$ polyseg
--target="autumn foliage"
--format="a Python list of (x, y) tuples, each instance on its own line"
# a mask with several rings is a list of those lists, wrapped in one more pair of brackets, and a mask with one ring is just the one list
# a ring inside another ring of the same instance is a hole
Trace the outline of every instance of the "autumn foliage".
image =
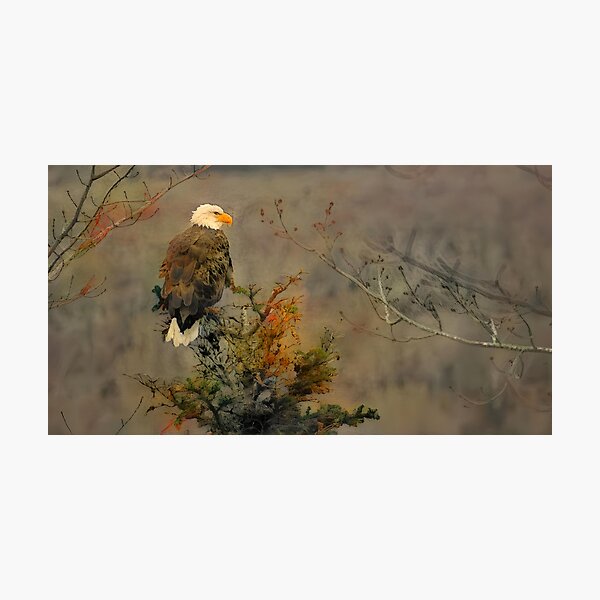
[[(59, 280), (73, 261), (80, 258), (101, 243), (115, 229), (132, 226), (155, 215), (159, 209), (158, 203), (169, 191), (207, 171), (208, 166), (194, 167), (191, 173), (181, 177), (173, 170), (173, 176), (169, 176), (168, 183), (163, 189), (152, 194), (144, 181), (145, 192), (141, 195), (136, 189), (129, 189), (132, 181), (140, 174), (133, 165), (127, 168), (118, 165), (105, 169), (101, 169), (94, 165), (90, 169), (87, 177), (75, 169), (79, 181), (82, 187), (81, 194), (77, 202), (67, 189), (66, 194), (72, 206), (72, 212), (69, 216), (65, 210), (61, 210), (62, 222), (60, 218), (53, 217), (49, 223), (50, 235), (48, 246), (48, 279), (50, 285)], [(93, 274), (77, 293), (73, 273), (71, 275), (68, 289), (58, 296), (53, 292), (49, 293), (48, 305), (50, 309), (66, 305), (82, 298), (94, 298), (102, 294), (105, 290), (103, 286), (105, 278), (98, 284)]]
[(289, 288), (300, 280), (301, 273), (275, 286), (266, 300), (261, 300), (261, 291), (254, 286), (236, 288), (236, 298), (242, 300), (222, 309), (218, 316), (212, 315), (203, 317), (200, 337), (191, 348), (197, 359), (195, 373), (184, 380), (161, 382), (146, 375), (137, 374), (138, 381), (147, 387), (160, 402), (147, 410), (163, 409), (170, 417), (161, 432), (179, 430), (186, 421), (194, 420), (205, 432), (221, 434), (229, 433), (248, 434), (285, 434), (332, 433), (343, 425), (357, 426), (366, 419), (378, 419), (377, 411), (361, 406), (351, 412), (337, 405), (323, 403), (317, 398), (329, 392), (337, 371), (335, 365), (339, 359), (333, 345), (334, 338), (330, 331), (324, 330), (319, 346), (302, 351), (299, 329), (303, 315), (300, 311), (301, 296), (287, 294)]
[(78, 253), (82, 253), (100, 243), (110, 232), (116, 228), (134, 224), (152, 217), (158, 212), (159, 208), (157, 202), (162, 195), (157, 194), (151, 197), (147, 192), (144, 196), (144, 200), (137, 208), (132, 208), (132, 204), (127, 200), (119, 201), (104, 205), (99, 206), (82, 235), (83, 242), (78, 246)]

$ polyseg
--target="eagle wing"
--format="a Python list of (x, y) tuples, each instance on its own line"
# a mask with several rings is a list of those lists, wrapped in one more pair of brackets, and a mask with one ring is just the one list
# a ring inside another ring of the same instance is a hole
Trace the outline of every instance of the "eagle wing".
[(227, 238), (223, 232), (199, 226), (192, 226), (172, 240), (168, 248), (166, 257), (160, 269), (159, 276), (165, 279), (162, 291), (163, 304), (170, 316), (176, 318), (182, 331), (192, 326), (195, 321), (202, 316), (206, 308), (220, 301), (225, 285), (232, 281), (232, 266)]

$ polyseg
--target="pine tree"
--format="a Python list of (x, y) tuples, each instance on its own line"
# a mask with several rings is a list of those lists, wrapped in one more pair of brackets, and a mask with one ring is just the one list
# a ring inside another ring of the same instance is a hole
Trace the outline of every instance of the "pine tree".
[(357, 426), (367, 419), (379, 419), (378, 411), (361, 405), (352, 412), (334, 404), (323, 403), (317, 398), (328, 393), (337, 372), (335, 364), (340, 358), (334, 347), (334, 335), (325, 328), (318, 346), (302, 351), (298, 328), (302, 318), (299, 297), (286, 295), (287, 290), (301, 279), (299, 274), (275, 286), (268, 299), (260, 301), (260, 291), (254, 286), (235, 288), (236, 298), (242, 301), (202, 317), (199, 337), (190, 347), (196, 358), (195, 373), (182, 380), (162, 382), (141, 373), (136, 377), (160, 402), (151, 406), (147, 412), (162, 408), (173, 417), (163, 432), (173, 427), (179, 430), (185, 421), (194, 419), (205, 432), (215, 434), (334, 434), (342, 425)]

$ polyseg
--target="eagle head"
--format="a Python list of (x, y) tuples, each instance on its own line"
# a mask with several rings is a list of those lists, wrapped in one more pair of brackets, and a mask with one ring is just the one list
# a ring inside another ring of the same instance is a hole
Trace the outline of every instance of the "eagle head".
[(218, 230), (224, 225), (231, 225), (233, 221), (231, 216), (223, 211), (223, 209), (219, 206), (211, 204), (202, 204), (192, 214), (190, 221), (192, 224)]

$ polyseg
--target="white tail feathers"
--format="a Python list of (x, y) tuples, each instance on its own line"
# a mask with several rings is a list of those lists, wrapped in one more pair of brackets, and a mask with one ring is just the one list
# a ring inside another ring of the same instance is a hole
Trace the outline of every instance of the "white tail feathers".
[(188, 346), (191, 342), (197, 338), (199, 334), (199, 323), (197, 320), (191, 328), (186, 330), (182, 333), (179, 328), (176, 318), (173, 318), (165, 338), (165, 342), (172, 341), (174, 346), (177, 347), (180, 345)]

